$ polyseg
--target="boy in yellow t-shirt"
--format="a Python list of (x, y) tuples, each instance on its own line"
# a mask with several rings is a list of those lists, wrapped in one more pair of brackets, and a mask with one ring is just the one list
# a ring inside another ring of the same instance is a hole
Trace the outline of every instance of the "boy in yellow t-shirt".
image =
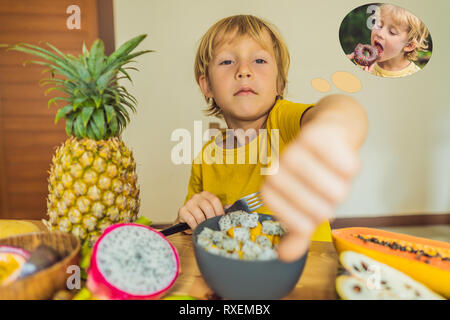
[(177, 222), (187, 222), (192, 229), (207, 218), (224, 214), (224, 207), (244, 196), (260, 190), (264, 197), (265, 206), (257, 210), (262, 213), (273, 213), (289, 229), (279, 246), (280, 257), (285, 260), (297, 259), (306, 249), (310, 240), (331, 241), (328, 218), (332, 218), (336, 206), (346, 197), (351, 181), (359, 167), (357, 151), (366, 137), (367, 121), (363, 108), (352, 98), (342, 95), (330, 95), (313, 104), (293, 103), (283, 99), (289, 64), (289, 53), (279, 34), (272, 25), (252, 15), (238, 15), (222, 19), (212, 26), (202, 38), (195, 61), (195, 77), (208, 104), (210, 114), (223, 117), (229, 129), (225, 132), (218, 132), (204, 147), (193, 163), (185, 204), (179, 209)]
[[(377, 24), (373, 27), (371, 35), (371, 45), (376, 46), (378, 50), (379, 54), (375, 63), (368, 67), (362, 67), (366, 70), (377, 76), (394, 78), (408, 76), (422, 69), (413, 62), (417, 60), (417, 54), (419, 50), (423, 51), (428, 48), (427, 39), (429, 32), (424, 23), (414, 15), (402, 8), (391, 4), (384, 4), (379, 7), (376, 18)], [(347, 57), (353, 60), (354, 52)]]

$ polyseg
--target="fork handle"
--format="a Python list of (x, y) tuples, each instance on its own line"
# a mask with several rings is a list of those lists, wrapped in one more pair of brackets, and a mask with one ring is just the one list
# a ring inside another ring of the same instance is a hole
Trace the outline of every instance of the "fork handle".
[[(160, 232), (165, 236), (167, 236), (180, 232), (190, 229), (189, 225), (186, 223), (180, 223), (175, 225), (174, 225), (165, 229), (161, 231)], [(236, 203), (232, 206), (224, 210), (225, 212), (226, 213), (227, 213), (237, 210)]]
[(165, 229), (161, 231), (160, 232), (165, 236), (167, 236), (190, 229), (189, 225), (186, 223), (181, 223), (174, 225)]

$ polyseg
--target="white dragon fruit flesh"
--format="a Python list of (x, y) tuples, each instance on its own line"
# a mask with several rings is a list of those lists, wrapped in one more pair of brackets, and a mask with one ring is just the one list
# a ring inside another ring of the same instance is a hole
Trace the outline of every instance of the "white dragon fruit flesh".
[(177, 250), (162, 234), (150, 227), (138, 224), (126, 223), (113, 225), (107, 228), (95, 244), (92, 253), (88, 274), (87, 287), (94, 296), (99, 299), (158, 299), (173, 285), (179, 273), (180, 265)]

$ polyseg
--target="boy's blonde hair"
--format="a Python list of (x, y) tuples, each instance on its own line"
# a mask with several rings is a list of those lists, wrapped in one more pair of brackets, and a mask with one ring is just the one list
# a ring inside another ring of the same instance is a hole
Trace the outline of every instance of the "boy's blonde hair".
[(418, 18), (414, 15), (408, 11), (400, 7), (394, 5), (388, 4), (384, 4), (380, 6), (380, 13), (389, 15), (393, 20), (395, 24), (405, 27), (408, 34), (408, 42), (415, 44), (415, 48), (413, 51), (404, 53), (406, 58), (413, 61), (417, 60), (418, 51), (425, 51), (428, 47), (427, 37), (429, 36), (429, 32), (427, 28), (423, 22)]
[[(271, 38), (278, 69), (277, 83), (278, 97), (282, 99), (285, 91), (290, 60), (289, 53), (287, 48), (276, 27), (260, 18), (250, 15), (236, 15), (222, 19), (213, 25), (205, 34), (202, 38), (196, 54), (194, 69), (195, 78), (198, 84), (201, 75), (205, 75), (206, 79), (209, 84), (208, 70), (208, 66), (213, 59), (214, 49), (220, 46), (228, 38), (226, 37), (237, 31), (236, 36), (238, 37), (247, 35), (251, 37), (260, 44), (263, 48), (267, 48), (267, 44), (264, 40), (262, 34), (265, 29)], [(214, 100), (205, 96), (206, 101), (208, 104), (207, 114), (221, 117), (221, 110)]]

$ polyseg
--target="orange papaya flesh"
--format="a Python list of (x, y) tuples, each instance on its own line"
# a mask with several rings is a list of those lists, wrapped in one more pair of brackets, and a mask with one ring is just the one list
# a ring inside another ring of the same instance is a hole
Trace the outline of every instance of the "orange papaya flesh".
[(371, 228), (344, 228), (332, 230), (332, 238), (337, 251), (340, 253), (347, 250), (352, 250), (366, 255), (378, 261), (391, 266), (407, 274), (416, 280), (426, 285), (431, 289), (449, 298), (450, 296), (450, 243), (423, 238)]
[(255, 242), (257, 237), (261, 234), (262, 226), (260, 222), (257, 222), (257, 226), (250, 229), (250, 235), (251, 241)]

